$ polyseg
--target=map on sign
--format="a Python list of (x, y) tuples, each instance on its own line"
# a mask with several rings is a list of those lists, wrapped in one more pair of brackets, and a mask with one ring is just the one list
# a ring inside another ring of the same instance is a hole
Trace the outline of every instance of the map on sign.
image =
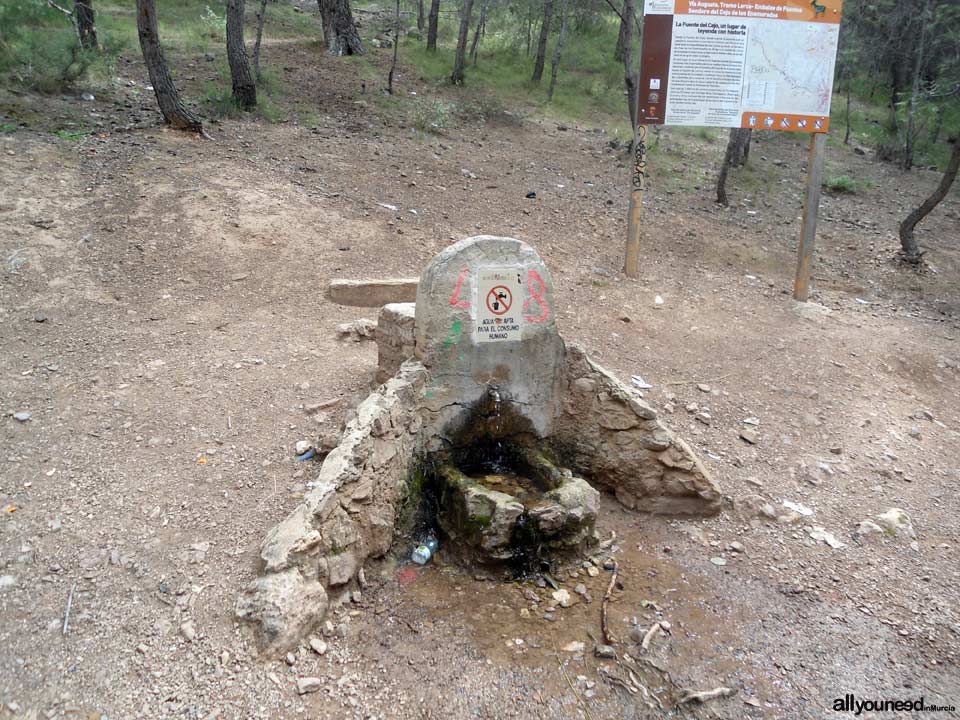
[(827, 132), (842, 0), (788, 0), (784, 2), (748, 2), (712, 0), (646, 0), (639, 116), (647, 124), (741, 127), (790, 131)]
[(476, 317), (474, 337), (477, 343), (516, 341), (521, 340), (524, 318), (522, 310), (522, 267), (483, 267), (476, 270)]

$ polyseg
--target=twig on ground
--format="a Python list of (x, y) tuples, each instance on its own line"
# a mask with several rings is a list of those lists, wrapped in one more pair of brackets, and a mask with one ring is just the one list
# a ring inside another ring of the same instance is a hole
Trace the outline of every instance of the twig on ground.
[(704, 703), (714, 699), (728, 697), (735, 695), (737, 691), (731, 688), (722, 686), (706, 691), (688, 691), (679, 699), (679, 704), (685, 704), (693, 702)]
[(601, 628), (603, 638), (606, 644), (612, 645), (616, 642), (616, 638), (609, 632), (607, 619), (608, 611), (608, 606), (612, 593), (617, 581), (619, 572), (619, 564), (614, 560), (613, 565), (612, 576), (602, 601), (601, 610)]
[(683, 380), (669, 381), (662, 384), (665, 386), (672, 386), (690, 384), (697, 384), (718, 382), (727, 378), (733, 373), (726, 373), (726, 374), (705, 380), (699, 379), (689, 380), (691, 379)]
[(662, 631), (662, 627), (660, 623), (656, 622), (646, 632), (641, 642), (641, 649), (645, 651), (648, 650), (653, 638)]
[(74, 593), (78, 580), (75, 580), (68, 595), (68, 596), (62, 631), (63, 636), (67, 634), (69, 625), (69, 618), (71, 610)]
[(563, 665), (563, 662), (558, 653), (557, 657), (558, 665), (561, 673), (581, 707), (587, 719), (587, 720), (591, 720), (589, 709), (585, 701), (567, 674)]

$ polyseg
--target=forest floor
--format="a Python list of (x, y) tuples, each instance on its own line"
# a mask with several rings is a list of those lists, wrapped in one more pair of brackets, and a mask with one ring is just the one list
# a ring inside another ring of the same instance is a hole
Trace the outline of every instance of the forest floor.
[[(651, 161), (639, 281), (621, 275), (629, 176), (623, 157), (598, 130), (499, 113), (431, 135), (416, 133), (392, 111), (404, 99), (445, 94), (403, 69), (398, 99), (382, 104), (368, 73), (386, 68), (391, 51), (373, 51), (367, 65), (325, 57), (316, 43), (268, 44), (263, 54), (315, 115), (311, 123), (229, 119), (208, 126), (213, 142), (160, 128), (141, 62), (121, 62), (114, 96), (93, 101), (0, 91), (3, 113), (28, 125), (0, 136), (0, 662), (0, 718), (393, 718), (834, 717), (834, 698), (909, 700), (960, 706), (960, 390), (960, 200), (956, 192), (919, 228), (931, 267), (921, 273), (897, 263), (896, 224), (939, 180), (933, 171), (903, 172), (831, 144), (827, 166), (862, 183), (856, 194), (823, 197), (812, 305), (791, 300), (806, 139), (772, 132), (755, 138), (748, 169), (731, 174), (729, 210), (713, 203), (710, 178), (723, 147), (709, 136), (663, 131)], [(323, 657), (303, 648), (288, 662), (264, 660), (232, 616), (237, 593), (254, 577), (258, 546), (268, 529), (297, 505), (317, 468), (293, 462), (293, 445), (333, 428), (369, 390), (377, 362), (374, 344), (337, 341), (335, 325), (375, 312), (332, 305), (323, 295), (331, 278), (416, 276), (433, 255), (457, 239), (483, 233), (515, 236), (537, 247), (554, 276), (560, 331), (622, 378), (641, 374), (666, 423), (697, 450), (728, 498), (718, 517), (677, 519), (636, 515), (605, 498), (598, 530), (606, 538), (613, 530), (622, 586), (610, 612), (620, 651), (641, 655), (647, 692), (636, 689), (621, 663), (592, 656), (608, 573), (562, 580), (586, 585), (590, 596), (548, 621), (527, 596), (537, 586), (486, 582), (441, 561), (411, 574), (401, 562), (372, 566), (360, 602), (336, 610)], [(896, 506), (910, 514), (916, 537), (856, 536), (856, 525)], [(80, 116), (98, 131), (81, 137), (50, 134), (48, 122)], [(671, 625), (643, 654), (629, 631), (661, 619)], [(183, 95), (199, 95), (206, 71), (202, 56), (183, 69)], [(683, 690), (736, 689), (736, 696), (676, 707)], [(294, 682), (305, 675), (324, 679), (320, 693), (297, 696)], [(782, 521), (754, 516), (758, 495), (777, 509)], [(811, 538), (814, 526), (833, 534), (841, 548)], [(814, 511), (798, 520), (781, 503), (786, 500)], [(692, 403), (711, 416), (707, 425), (685, 408)], [(304, 406), (328, 401), (333, 405), (314, 416)], [(759, 434), (754, 445), (739, 436), (748, 426)]]

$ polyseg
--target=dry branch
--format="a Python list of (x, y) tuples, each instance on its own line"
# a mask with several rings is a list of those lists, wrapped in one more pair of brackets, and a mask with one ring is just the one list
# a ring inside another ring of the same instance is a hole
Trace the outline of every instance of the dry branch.
[(609, 632), (608, 625), (608, 605), (614, 588), (618, 579), (619, 569), (618, 563), (614, 560), (613, 565), (612, 576), (602, 601), (601, 610), (601, 629), (603, 638), (605, 643), (611, 645), (615, 643), (617, 639)]

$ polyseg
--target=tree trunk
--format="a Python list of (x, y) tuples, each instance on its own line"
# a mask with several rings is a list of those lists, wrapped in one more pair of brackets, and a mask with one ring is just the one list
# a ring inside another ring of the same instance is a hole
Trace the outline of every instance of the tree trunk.
[(243, 38), (244, 8), (244, 0), (227, 0), (226, 17), (226, 38), (228, 61), (231, 73), (233, 97), (236, 103), (241, 109), (248, 110), (256, 106), (256, 86), (251, 74)]
[(99, 43), (97, 33), (95, 22), (95, 16), (92, 4), (92, 0), (75, 0), (74, 13), (76, 17), (77, 30), (79, 37), (80, 43), (83, 48), (98, 51), (102, 49)]
[(617, 43), (615, 48), (614, 57), (615, 61), (622, 62), (624, 58), (625, 46), (626, 41), (631, 35), (625, 7), (621, 20)]
[(259, 11), (257, 15), (257, 30), (255, 44), (253, 54), (253, 62), (256, 81), (260, 82), (260, 63), (259, 65), (263, 28), (264, 29), (267, 0), (261, 0)]
[(850, 124), (851, 96), (852, 73), (852, 69), (848, 63), (846, 70), (847, 72), (846, 97), (846, 113), (845, 111), (846, 125), (844, 143), (845, 144), (849, 145), (851, 129)]
[(462, 85), (464, 82), (464, 72), (466, 49), (472, 10), (473, 0), (464, 0), (462, 10), (462, 14), (453, 71), (451, 77), (451, 83), (455, 85)]
[(734, 142), (733, 154), (731, 160), (731, 164), (736, 167), (740, 167), (745, 165), (749, 154), (749, 150), (752, 133), (752, 129), (748, 128), (733, 128), (730, 132)]
[(177, 129), (188, 130), (203, 134), (202, 121), (183, 105), (173, 81), (159, 41), (158, 26), (154, 0), (136, 0), (138, 35), (145, 62), (161, 113), (168, 124)]
[(899, 233), (904, 261), (918, 265), (922, 260), (923, 253), (919, 248), (914, 236), (915, 226), (928, 215), (947, 195), (960, 169), (960, 137), (955, 142), (948, 166), (937, 188), (920, 206), (910, 213), (900, 226)]
[(562, 50), (566, 37), (568, 28), (569, 14), (565, 11), (562, 16), (561, 28), (552, 58), (551, 71), (551, 78), (548, 93), (548, 101), (552, 101), (553, 96), (555, 89)]
[(528, 16), (526, 22), (526, 43), (525, 56), (528, 57), (530, 53), (532, 40), (532, 28), (533, 22), (532, 18)]
[(725, 186), (729, 169), (733, 163), (734, 155), (736, 151), (738, 129), (734, 128), (730, 130), (727, 146), (723, 161), (718, 176), (716, 190), (718, 203), (725, 206), (729, 204)]
[(532, 82), (536, 85), (540, 85), (545, 63), (545, 57), (551, 25), (553, 12), (554, 0), (545, 0), (544, 5), (544, 14), (543, 21), (541, 26), (539, 40), (532, 78)]
[(924, 61), (925, 48), (934, 0), (927, 0), (923, 13), (920, 19), (921, 25), (919, 44), (915, 60), (910, 97), (908, 102), (906, 134), (902, 164), (903, 170), (910, 170), (913, 162), (914, 146), (917, 132), (915, 125), (916, 108), (920, 89), (920, 79)]
[(318, 0), (326, 45), (328, 53), (335, 56), (356, 55), (363, 55), (364, 51), (360, 37), (353, 19), (349, 0)]
[(623, 56), (625, 85), (628, 107), (628, 111), (634, 136), (636, 134), (637, 122), (636, 81), (633, 70), (633, 43), (632, 39), (634, 19), (634, 0), (624, 0), (622, 29), (624, 29), (624, 52)]
[(436, 52), (437, 46), (437, 38), (440, 0), (431, 0), (428, 23), (427, 48), (428, 51)]
[(391, 67), (388, 76), (388, 94), (393, 95), (393, 82), (397, 63), (400, 34), (400, 0), (396, 0), (396, 7), (393, 50), (393, 55)]
[(422, 32), (424, 28), (425, 20), (425, 11), (424, 0), (417, 0), (417, 27), (418, 31)]
[(474, 67), (476, 67), (479, 41), (482, 33), (483, 32), (490, 0), (484, 0), (481, 5), (480, 17), (476, 26), (473, 39), (471, 46), (470, 54)]

